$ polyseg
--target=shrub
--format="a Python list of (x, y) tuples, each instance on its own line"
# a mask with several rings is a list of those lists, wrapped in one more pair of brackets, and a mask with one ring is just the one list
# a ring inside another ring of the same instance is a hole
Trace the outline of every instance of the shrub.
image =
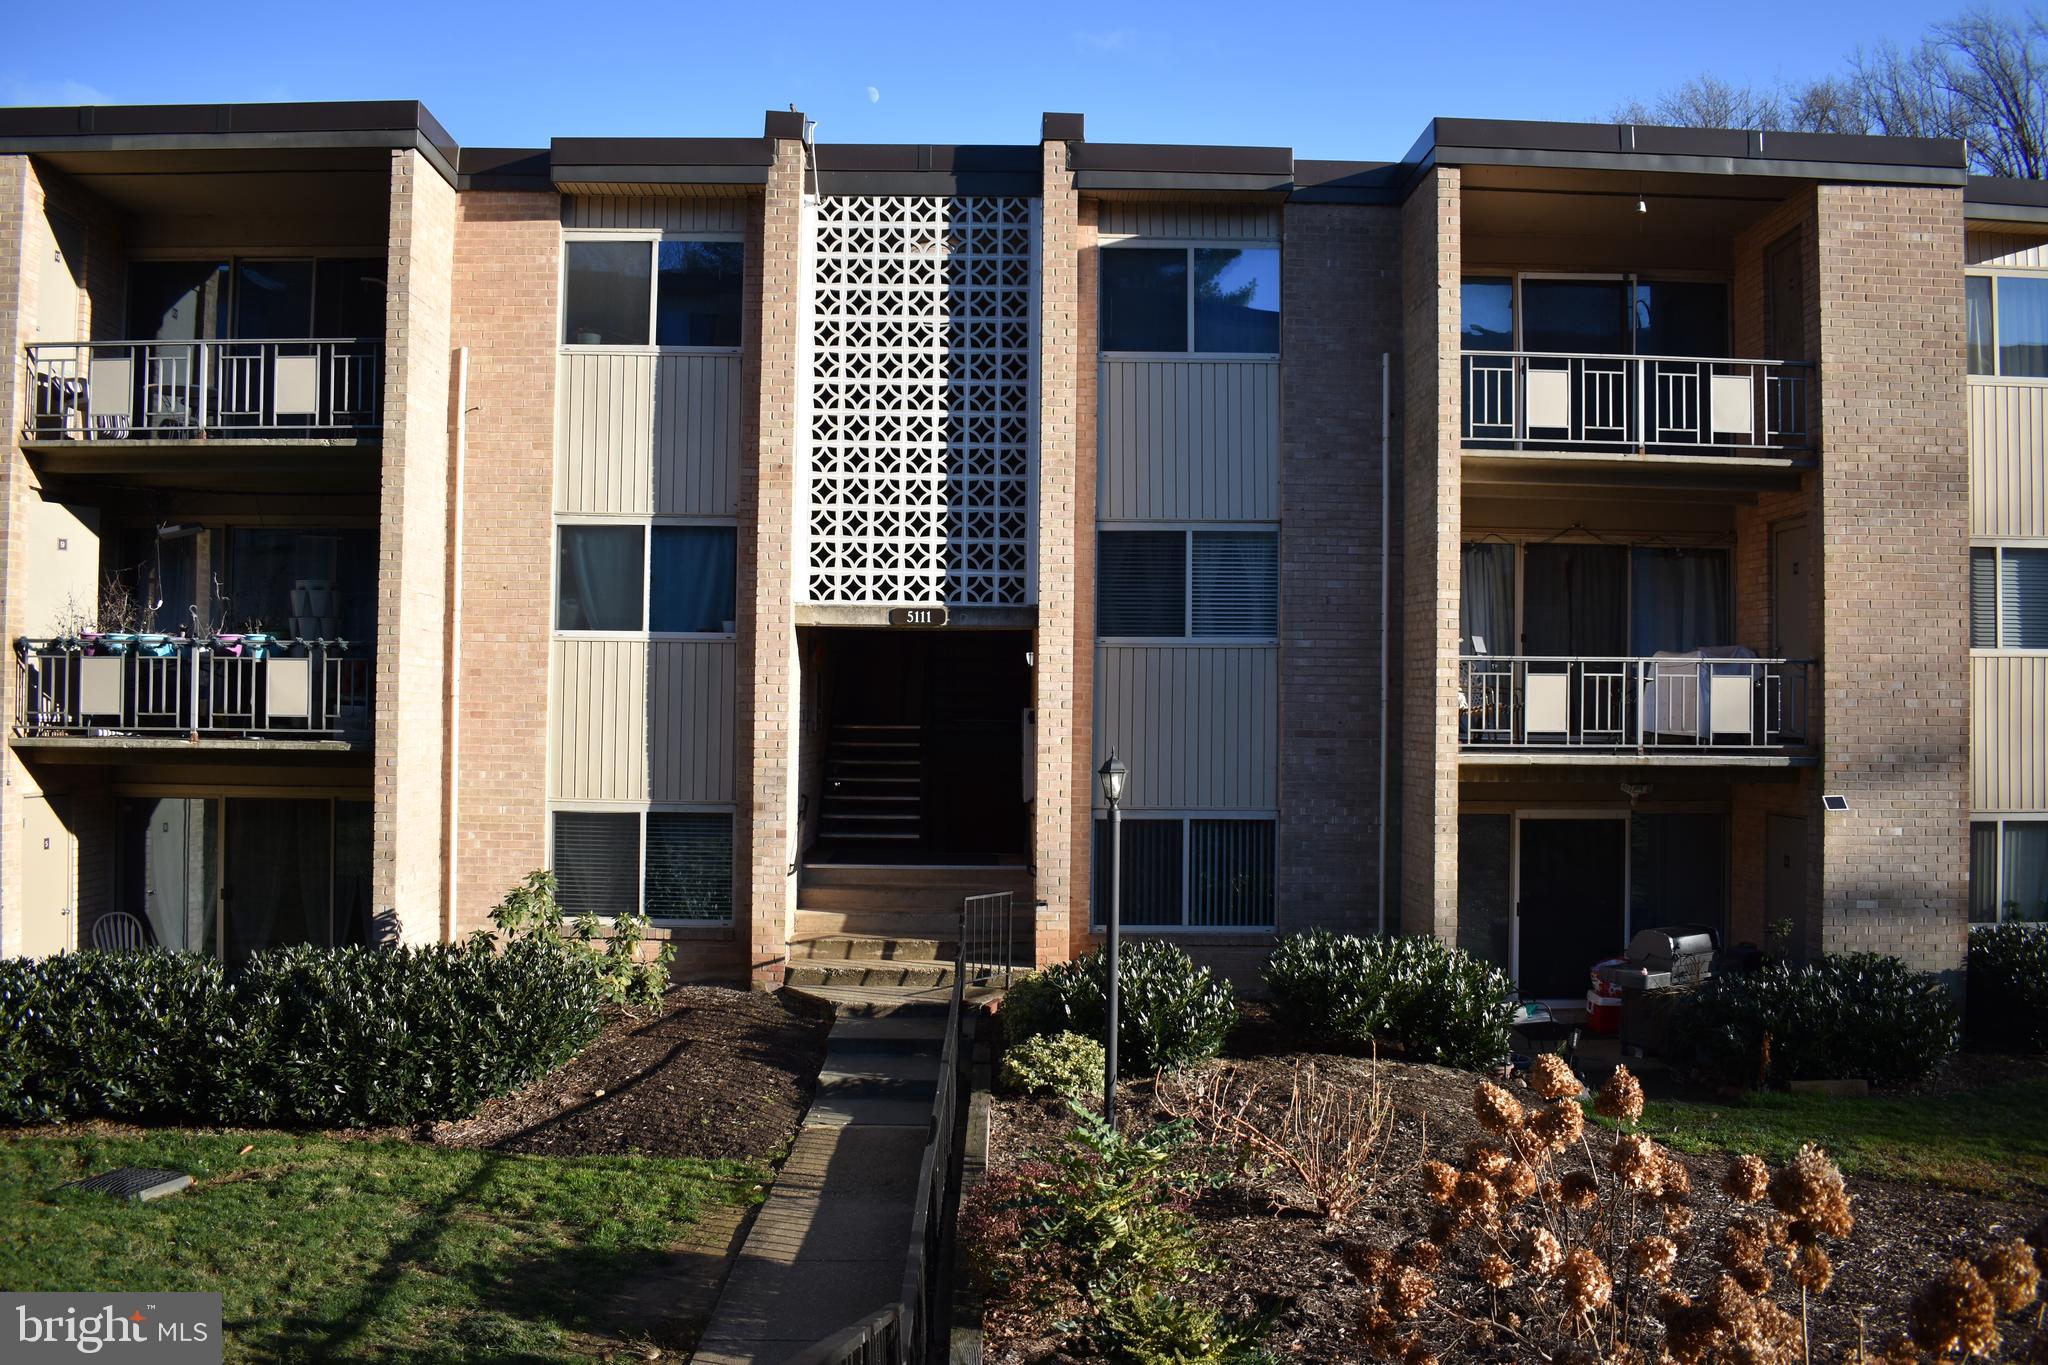
[(1028, 1094), (1084, 1098), (1100, 1090), (1105, 1080), (1106, 1056), (1101, 1042), (1069, 1031), (1030, 1038), (1005, 1050), (1000, 1079), (1005, 1088)]
[(1920, 1079), (1956, 1047), (1960, 1016), (1953, 995), (1933, 973), (1914, 973), (1897, 959), (1874, 954), (1827, 955), (1810, 964), (1768, 963), (1753, 973), (1715, 976), (1676, 1011), (1670, 1036), (1687, 1040), (1701, 1069), (1721, 1082), (1749, 1086), (1800, 1079), (1845, 1078), (1898, 1082)]
[[(1238, 1016), (1233, 990), (1173, 943), (1151, 940), (1122, 944), (1119, 963), (1119, 1071), (1128, 1076), (1190, 1065), (1216, 1055)], [(1026, 990), (1021, 1002), (1014, 986), (1003, 1004), (1006, 1038), (1013, 1041), (1059, 1030), (1103, 1037), (1106, 1025), (1107, 954), (1098, 949), (1078, 959), (1056, 965), (1018, 984)]]
[(1161, 1125), (1136, 1135), (1121, 1133), (1083, 1105), (1069, 1103), (1077, 1124), (1045, 1162), (1024, 1173), (1021, 1187), (1026, 1206), (1023, 1245), (1058, 1265), (1085, 1296), (1133, 1282), (1173, 1286), (1212, 1266), (1184, 1205), (1194, 1182), (1177, 1164), (1188, 1127), (1180, 1123)]
[(1155, 1365), (1169, 1361), (1177, 1365), (1262, 1365), (1275, 1359), (1259, 1345), (1267, 1330), (1266, 1322), (1235, 1320), (1216, 1307), (1190, 1301), (1147, 1287), (1136, 1287), (1100, 1303), (1087, 1333), (1100, 1357), (1120, 1365)]
[(2010, 923), (1975, 927), (1971, 932), (1968, 960), (1966, 1021), (1971, 1046), (1989, 1051), (2048, 1052), (2048, 926)]
[(1512, 985), (1501, 970), (1472, 955), (1428, 937), (1362, 938), (1318, 929), (1284, 938), (1269, 958), (1262, 975), (1272, 995), (1276, 1021), (1298, 1036), (1359, 1048), (1371, 1043), (1393, 1044), (1412, 1059), (1472, 1069), (1490, 1067), (1509, 1054), (1508, 1028), (1514, 1011)]
[(587, 958), (598, 971), (600, 992), (611, 1005), (642, 1011), (657, 1006), (669, 984), (675, 945), (665, 943), (653, 960), (640, 962), (637, 951), (650, 925), (649, 917), (637, 911), (621, 912), (612, 919), (608, 936), (599, 938), (605, 927), (595, 915), (580, 915), (564, 930), (564, 913), (556, 897), (558, 882), (552, 871), (538, 870), (529, 873), (489, 914), (495, 928), (510, 941), (532, 938), (552, 941)]

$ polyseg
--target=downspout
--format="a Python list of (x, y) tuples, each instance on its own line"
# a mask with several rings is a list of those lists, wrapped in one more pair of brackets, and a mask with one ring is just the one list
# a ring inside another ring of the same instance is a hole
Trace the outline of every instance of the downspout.
[(469, 348), (457, 347), (449, 529), (449, 596), (444, 622), (445, 715), (444, 772), (444, 893), (442, 911), (442, 943), (454, 943), (458, 885), (458, 846), (460, 714), (460, 654), (458, 643), (463, 615), (463, 532)]
[(1382, 353), (1381, 373), (1380, 436), (1381, 452), (1379, 666), (1379, 716), (1377, 854), (1378, 932), (1383, 938), (1387, 931), (1387, 812), (1389, 761), (1388, 755), (1390, 682), (1389, 656), (1390, 564), (1390, 414), (1390, 353)]

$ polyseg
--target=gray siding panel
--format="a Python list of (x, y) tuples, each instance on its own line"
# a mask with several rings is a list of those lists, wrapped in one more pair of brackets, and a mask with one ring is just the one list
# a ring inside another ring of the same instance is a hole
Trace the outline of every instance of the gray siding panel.
[(653, 509), (658, 515), (731, 516), (735, 514), (740, 454), (739, 394), (741, 362), (737, 354), (665, 354), (657, 358), (653, 407)]
[(1277, 647), (1221, 645), (1116, 645), (1097, 648), (1097, 749), (1105, 753), (1112, 744), (1131, 770), (1125, 806), (1134, 811), (1207, 809), (1269, 811), (1277, 807)]
[(1279, 368), (1278, 361), (1234, 361), (1103, 359), (1099, 373), (1099, 517), (1104, 520), (1278, 520)]
[(1971, 796), (1973, 812), (1982, 814), (2048, 811), (2048, 654), (1984, 654), (1971, 657)]
[(648, 513), (651, 507), (656, 358), (652, 353), (576, 352), (561, 356), (557, 444), (556, 511), (566, 513)]
[(653, 230), (674, 233), (708, 232), (737, 233), (746, 230), (752, 204), (747, 198), (671, 197), (611, 197), (575, 196), (564, 199), (563, 226), (576, 229)]
[(1278, 208), (1226, 206), (1189, 202), (1105, 202), (1100, 205), (1099, 232), (1110, 236), (1135, 235), (1171, 239), (1204, 239), (1277, 242), (1281, 235), (1281, 217)]
[(558, 800), (641, 801), (647, 799), (646, 725), (647, 703), (647, 646), (645, 642), (599, 639), (564, 639), (553, 642), (553, 714), (550, 725), (551, 798)]
[(1968, 386), (1970, 466), (1971, 535), (1987, 537), (2048, 537), (2048, 439), (2048, 383), (1994, 382), (1973, 379)]
[(724, 641), (657, 641), (652, 644), (648, 685), (649, 731), (649, 799), (656, 802), (725, 803), (734, 801), (734, 736), (736, 729), (736, 643)]

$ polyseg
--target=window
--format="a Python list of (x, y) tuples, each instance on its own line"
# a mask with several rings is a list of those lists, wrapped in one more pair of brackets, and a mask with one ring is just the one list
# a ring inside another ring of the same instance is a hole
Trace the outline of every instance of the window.
[[(1178, 816), (1126, 818), (1121, 821), (1122, 845), (1119, 910), (1121, 924), (1134, 928), (1268, 928), (1274, 923), (1275, 822), (1269, 818), (1209, 818)], [(1093, 860), (1095, 921), (1106, 924), (1110, 896), (1107, 819), (1097, 817)]]
[(558, 900), (565, 914), (610, 916), (637, 910), (659, 920), (729, 922), (732, 914), (733, 817), (727, 812), (646, 811), (602, 812), (558, 811), (553, 814), (552, 867), (558, 882)]
[[(570, 524), (559, 527), (557, 629), (564, 631), (640, 632), (644, 628), (652, 633), (733, 634), (736, 615), (736, 529), (727, 526), (619, 525)], [(651, 536), (651, 567), (642, 559)]]
[(1279, 350), (1279, 250), (1274, 247), (1172, 247), (1114, 246), (1100, 252), (1100, 349), (1106, 352), (1276, 354)]
[(2048, 923), (2048, 819), (1998, 819), (1972, 822), (1970, 912), (1972, 923), (2018, 922)]
[(1475, 351), (1509, 351), (1514, 349), (1514, 328), (1513, 315), (1514, 281), (1508, 277), (1468, 277), (1462, 281), (1461, 310), (1461, 345), (1463, 349)]
[(2048, 549), (2001, 547), (1972, 547), (1970, 554), (1970, 643), (1972, 648), (2048, 649)]
[(618, 241), (577, 239), (565, 243), (564, 345), (645, 346), (651, 340), (657, 346), (734, 348), (740, 345), (743, 280), (743, 246), (739, 242), (641, 239)]
[(1966, 333), (1970, 374), (2021, 378), (2048, 378), (2048, 277), (2012, 275), (1980, 276), (1966, 276)]
[(1099, 539), (1097, 626), (1101, 638), (1230, 639), (1271, 639), (1277, 635), (1278, 533), (1272, 530), (1222, 531), (1101, 531)]
[[(1467, 276), (1461, 282), (1461, 348), (1469, 352), (1503, 352), (1519, 349), (1540, 353), (1715, 357), (1726, 355), (1731, 347), (1729, 286), (1718, 281), (1653, 279), (1635, 276), (1577, 277), (1530, 273), (1517, 276)], [(1517, 308), (1523, 313), (1519, 338), (1516, 329)]]

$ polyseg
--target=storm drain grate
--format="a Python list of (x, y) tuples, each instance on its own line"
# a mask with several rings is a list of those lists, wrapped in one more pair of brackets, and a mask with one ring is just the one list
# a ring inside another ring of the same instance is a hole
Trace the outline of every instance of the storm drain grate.
[(134, 1201), (147, 1201), (179, 1192), (192, 1184), (192, 1177), (188, 1174), (166, 1169), (144, 1168), (120, 1168), (69, 1183), (61, 1188), (103, 1193)]

